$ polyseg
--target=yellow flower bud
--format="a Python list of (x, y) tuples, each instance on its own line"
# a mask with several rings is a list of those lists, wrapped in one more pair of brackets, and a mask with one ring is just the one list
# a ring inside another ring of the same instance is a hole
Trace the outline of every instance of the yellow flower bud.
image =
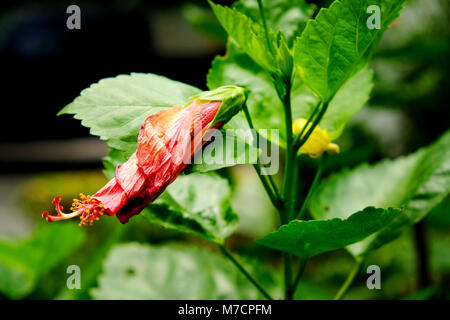
[[(298, 153), (308, 154), (312, 158), (316, 158), (320, 156), (325, 151), (331, 154), (337, 154), (341, 151), (339, 147), (336, 143), (331, 143), (330, 139), (326, 130), (316, 126), (307, 140), (300, 149)], [(303, 118), (298, 118), (293, 124), (293, 130), (294, 136), (299, 136), (308, 121)], [(310, 123), (304, 133), (302, 137), (304, 136), (313, 123)]]

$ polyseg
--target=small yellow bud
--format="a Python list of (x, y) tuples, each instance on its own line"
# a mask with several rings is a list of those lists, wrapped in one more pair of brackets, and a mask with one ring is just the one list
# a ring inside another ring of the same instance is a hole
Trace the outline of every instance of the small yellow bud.
[[(341, 151), (339, 147), (336, 143), (331, 143), (330, 139), (326, 130), (316, 126), (307, 140), (300, 149), (298, 153), (308, 154), (312, 158), (316, 158), (320, 156), (324, 151), (328, 152), (332, 154), (337, 154)], [(294, 136), (298, 136), (301, 133), (307, 122), (307, 120), (303, 118), (298, 118), (293, 124), (293, 130)], [(308, 130), (312, 126), (311, 122), (303, 134), (304, 136)]]

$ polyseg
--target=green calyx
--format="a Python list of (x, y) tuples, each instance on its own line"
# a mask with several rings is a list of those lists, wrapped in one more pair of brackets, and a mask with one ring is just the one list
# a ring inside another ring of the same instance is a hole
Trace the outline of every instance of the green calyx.
[(246, 100), (246, 95), (244, 89), (240, 87), (231, 85), (226, 85), (228, 86), (223, 86), (210, 91), (205, 91), (197, 95), (192, 97), (192, 100), (187, 104), (190, 104), (193, 100), (212, 101), (223, 101), (211, 125), (218, 123), (226, 123), (235, 115), (241, 110)]

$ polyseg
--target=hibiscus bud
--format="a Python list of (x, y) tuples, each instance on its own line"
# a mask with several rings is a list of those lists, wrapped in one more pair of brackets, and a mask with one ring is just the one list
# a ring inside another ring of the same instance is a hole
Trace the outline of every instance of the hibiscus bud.
[(151, 115), (143, 122), (138, 138), (136, 151), (127, 162), (118, 166), (114, 177), (102, 188), (92, 196), (80, 195), (80, 199), (75, 199), (71, 209), (72, 213), (63, 213), (59, 196), (53, 200), (57, 213), (54, 217), (45, 211), (42, 216), (49, 221), (58, 221), (80, 216), (81, 220), (80, 225), (91, 225), (103, 215), (116, 215), (122, 223), (128, 222), (129, 218), (141, 212), (148, 204), (156, 199), (179, 175), (189, 163), (195, 152), (197, 152), (207, 140), (209, 129), (217, 129), (232, 118), (242, 108), (245, 98), (243, 89), (235, 86), (226, 86), (210, 91), (204, 92), (196, 96), (185, 106), (175, 106)]
[[(307, 140), (300, 148), (298, 153), (307, 154), (312, 158), (315, 158), (320, 156), (325, 151), (331, 154), (337, 154), (341, 151), (339, 147), (336, 143), (331, 143), (330, 139), (326, 130), (316, 126)], [(307, 120), (303, 118), (298, 118), (293, 124), (293, 130), (294, 136), (298, 137), (307, 123)], [(307, 129), (304, 130), (302, 138), (313, 124), (309, 123)]]

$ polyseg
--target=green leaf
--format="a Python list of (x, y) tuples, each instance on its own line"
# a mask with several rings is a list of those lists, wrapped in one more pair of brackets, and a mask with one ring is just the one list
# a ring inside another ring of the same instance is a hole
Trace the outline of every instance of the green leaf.
[(245, 15), (234, 9), (215, 4), (210, 1), (210, 4), (218, 20), (227, 32), (229, 36), (233, 38), (242, 50), (258, 64), (266, 70), (274, 72), (276, 71), (275, 61), (272, 53), (275, 43), (275, 35), (273, 32), (269, 32), (269, 42), (271, 43), (271, 47), (268, 45), (264, 29), (260, 24), (255, 22)]
[(433, 228), (437, 229), (441, 229), (450, 227), (450, 197), (449, 197), (432, 210), (431, 210), (427, 216), (427, 225), (432, 227)]
[(230, 203), (230, 188), (227, 181), (215, 174), (202, 174), (197, 173), (178, 177), (155, 202), (151, 204), (144, 210), (143, 215), (148, 221), (176, 231), (197, 235), (207, 240), (215, 243), (222, 244), (226, 238), (232, 234), (237, 227), (238, 219), (237, 215), (233, 210)]
[(350, 244), (360, 241), (364, 239), (387, 226), (398, 214), (399, 210), (390, 208), (386, 210), (372, 207), (368, 207), (361, 211), (355, 213), (345, 220), (337, 218), (326, 220), (315, 220), (307, 221), (295, 220), (286, 225), (282, 225), (277, 231), (273, 232), (261, 239), (256, 240), (258, 243), (271, 248), (296, 255), (304, 259), (328, 251), (346, 247)]
[[(277, 138), (281, 146), (285, 146), (285, 133), (283, 107), (273, 86), (273, 81), (269, 74), (254, 62), (233, 43), (229, 42), (227, 48), (227, 54), (223, 57), (215, 57), (207, 77), (207, 84), (210, 89), (230, 84), (235, 84), (245, 88), (249, 91), (247, 104), (256, 128), (277, 129), (279, 134)], [(339, 91), (332, 100), (328, 109), (319, 125), (322, 129), (326, 129), (333, 140), (339, 137), (345, 125), (352, 116), (361, 109), (368, 99), (372, 86), (373, 72), (368, 68), (364, 68), (350, 79)], [(306, 86), (298, 76), (294, 79), (294, 84), (291, 94), (294, 119), (301, 117), (308, 119), (320, 99)], [(225, 126), (229, 128), (248, 128), (244, 115), (239, 113)]]
[(83, 125), (91, 129), (91, 134), (96, 135), (107, 142), (110, 147), (124, 151), (128, 157), (136, 150), (137, 138), (141, 125), (145, 118), (152, 114), (174, 105), (185, 105), (189, 98), (201, 92), (199, 89), (164, 77), (151, 74), (132, 73), (131, 75), (120, 75), (116, 77), (103, 79), (85, 90), (71, 103), (61, 110), (59, 114), (75, 114), (75, 118), (81, 120)]
[(402, 214), (392, 222), (389, 227), (365, 241), (352, 246), (348, 249), (356, 256), (363, 256), (397, 237), (405, 227), (412, 225), (424, 217), (428, 212), (442, 201), (450, 193), (450, 131), (447, 131), (440, 139), (431, 145), (410, 155), (393, 160), (385, 160), (372, 166), (365, 164), (351, 170), (345, 170), (323, 182), (318, 188), (311, 199), (310, 210), (314, 217), (320, 219), (341, 218), (345, 219), (349, 213), (368, 206), (385, 207), (404, 207)]
[(103, 161), (104, 168), (103, 172), (108, 179), (112, 179), (115, 175), (116, 169), (118, 165), (125, 163), (128, 159), (128, 158), (124, 153), (119, 150), (115, 149), (110, 149), (107, 156), (106, 156), (102, 159)]
[(259, 155), (259, 149), (250, 144), (243, 141), (237, 134), (239, 132), (232, 129), (219, 131), (222, 133), (214, 137), (214, 141), (206, 145), (197, 160), (195, 155), (192, 164), (186, 168), (185, 173), (202, 172), (206, 172), (237, 165), (249, 164), (253, 164), (257, 162)]
[(97, 278), (102, 272), (103, 263), (112, 248), (122, 240), (125, 235), (132, 233), (135, 235), (137, 222), (132, 223), (122, 224), (116, 219), (105, 219), (102, 223), (101, 227), (98, 227), (91, 231), (96, 233), (89, 235), (89, 242), (90, 250), (80, 250), (76, 256), (72, 255), (71, 259), (73, 263), (79, 266), (81, 271), (80, 285), (80, 289), (76, 290), (70, 289), (66, 286), (62, 287), (54, 298), (56, 300), (82, 300), (91, 299), (89, 290), (97, 286)]
[[(351, 78), (348, 82), (344, 84), (332, 99), (327, 110), (319, 124), (320, 128), (326, 129), (331, 140), (337, 139), (341, 134), (345, 126), (352, 116), (358, 112), (366, 103), (369, 99), (370, 93), (373, 87), (373, 71), (367, 67), (365, 67)], [(319, 100), (303, 83), (298, 87), (294, 82), (293, 94), (292, 92), (293, 115), (294, 119), (302, 117), (308, 120)]]
[[(247, 103), (253, 121), (256, 128), (273, 129), (279, 129), (280, 138), (284, 136), (283, 108), (281, 103), (273, 86), (271, 76), (266, 72), (257, 64), (234, 43), (230, 41), (227, 47), (227, 54), (223, 57), (216, 57), (212, 63), (212, 66), (207, 76), (207, 84), (210, 89), (216, 88), (226, 84), (235, 84), (247, 89), (250, 91), (248, 96)], [(239, 113), (224, 127), (239, 129), (249, 128), (245, 119), (243, 113)]]
[[(203, 249), (194, 247), (174, 246), (154, 247), (132, 243), (118, 246), (113, 249), (104, 264), (104, 273), (99, 279), (99, 287), (91, 291), (94, 299), (176, 299), (188, 300), (207, 299), (259, 299), (263, 298), (242, 274), (226, 259)], [(275, 284), (267, 272), (263, 272), (260, 268), (254, 268), (265, 287), (269, 288)]]
[(70, 224), (57, 224), (44, 227), (29, 238), (23, 241), (16, 243), (12, 243), (0, 241), (0, 291), (9, 297), (15, 299), (24, 297), (32, 291), (41, 276), (48, 272), (80, 246), (84, 240), (84, 234), (76, 225)]
[[(290, 47), (293, 43), (294, 38), (300, 35), (306, 25), (307, 20), (312, 16), (314, 9), (314, 5), (309, 4), (302, 0), (273, 0), (269, 1), (263, 1), (264, 14), (268, 27), (275, 32), (282, 31), (288, 42)], [(239, 0), (234, 6), (235, 9), (243, 13), (249, 17), (255, 22), (260, 23), (260, 14), (257, 0)]]
[[(405, 0), (343, 0), (334, 2), (329, 8), (321, 10), (314, 20), (310, 20), (294, 47), (294, 62), (306, 84), (325, 102), (330, 100), (345, 83), (349, 79), (365, 65), (375, 49), (384, 31), (388, 28), (389, 24), (397, 18)], [(367, 8), (372, 5), (378, 5), (380, 9), (381, 20), (380, 29), (369, 29), (366, 24), (370, 14), (366, 13)]]

